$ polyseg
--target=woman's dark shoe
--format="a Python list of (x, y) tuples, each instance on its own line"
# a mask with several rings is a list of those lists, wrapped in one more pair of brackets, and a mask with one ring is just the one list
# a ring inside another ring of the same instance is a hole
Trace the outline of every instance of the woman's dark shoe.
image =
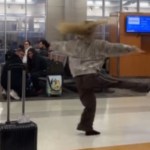
[(101, 134), (101, 133), (95, 130), (90, 130), (92, 131), (86, 131), (85, 134), (86, 136), (90, 136), (97, 135)]
[(92, 128), (88, 129), (90, 128), (86, 128), (82, 126), (80, 124), (77, 126), (77, 130), (84, 131), (86, 136), (88, 136), (99, 135), (101, 133), (97, 131)]

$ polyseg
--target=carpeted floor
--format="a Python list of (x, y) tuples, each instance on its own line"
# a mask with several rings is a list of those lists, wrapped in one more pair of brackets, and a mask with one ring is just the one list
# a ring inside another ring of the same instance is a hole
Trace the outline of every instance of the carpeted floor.
[(97, 148), (93, 148), (81, 149), (84, 150), (150, 150), (150, 143), (143, 143), (141, 144), (135, 144), (127, 145), (115, 146), (105, 147)]

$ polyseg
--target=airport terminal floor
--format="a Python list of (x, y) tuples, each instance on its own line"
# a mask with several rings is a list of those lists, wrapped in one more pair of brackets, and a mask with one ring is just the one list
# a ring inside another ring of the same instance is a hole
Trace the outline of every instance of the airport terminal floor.
[[(78, 122), (83, 108), (78, 98), (72, 99), (47, 100), (29, 101), (26, 102), (26, 115), (30, 116), (31, 120), (35, 121), (38, 125), (38, 150), (95, 150), (146, 150), (150, 149), (150, 118), (149, 120), (150, 112), (150, 96), (134, 96), (134, 97), (100, 98), (97, 99), (97, 111), (95, 120), (94, 127), (101, 132), (101, 135), (95, 136), (85, 136), (83, 133), (76, 130), (76, 126)], [(11, 102), (11, 118), (14, 119), (18, 118), (20, 116), (21, 108), (21, 101), (17, 102)], [(6, 117), (6, 102), (0, 102), (0, 121), (4, 121)], [(125, 146), (129, 144), (137, 144), (135, 145)], [(123, 146), (115, 147), (112, 146), (124, 145)]]

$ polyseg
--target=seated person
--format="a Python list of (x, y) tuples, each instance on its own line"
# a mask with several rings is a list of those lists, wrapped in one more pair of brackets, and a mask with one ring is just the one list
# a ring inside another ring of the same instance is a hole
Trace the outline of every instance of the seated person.
[[(15, 52), (11, 54), (9, 58), (7, 58), (6, 63), (3, 68), (2, 70), (1, 79), (1, 84), (3, 89), (3, 93), (2, 94), (6, 95), (7, 87), (7, 78), (8, 66), (11, 64), (23, 64), (22, 61), (23, 58), (25, 53), (23, 48), (18, 48)], [(20, 68), (14, 68), (13, 70), (12, 68), (11, 75), (11, 87), (10, 96), (14, 99), (19, 100), (22, 92), (22, 69)]]
[(24, 41), (24, 45), (23, 45), (25, 50), (25, 54), (23, 58), (23, 63), (26, 64), (27, 62), (27, 55), (28, 51), (32, 46), (30, 41), (29, 40), (25, 40), (27, 41)]
[(48, 57), (48, 53), (50, 45), (45, 39), (41, 39), (43, 40), (40, 40), (38, 45), (39, 49), (39, 54), (45, 57)]
[(28, 72), (30, 76), (33, 86), (35, 93), (37, 93), (37, 95), (41, 93), (42, 92), (42, 88), (39, 83), (39, 79), (37, 78), (41, 77), (45, 77), (47, 72), (47, 63), (46, 59), (42, 56), (39, 55), (41, 54), (38, 54), (34, 48), (30, 48), (28, 51), (27, 58), (27, 66)]

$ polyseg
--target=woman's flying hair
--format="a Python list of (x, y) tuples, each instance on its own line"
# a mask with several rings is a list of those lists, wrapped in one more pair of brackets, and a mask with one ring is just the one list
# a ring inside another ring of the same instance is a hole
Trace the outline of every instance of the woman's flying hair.
[(93, 33), (95, 29), (98, 25), (107, 24), (107, 20), (105, 19), (97, 21), (86, 21), (79, 23), (66, 23), (68, 22), (61, 23), (59, 24), (58, 29), (60, 32), (60, 33), (65, 34), (69, 34), (69, 33), (73, 34), (82, 35), (89, 35)]

